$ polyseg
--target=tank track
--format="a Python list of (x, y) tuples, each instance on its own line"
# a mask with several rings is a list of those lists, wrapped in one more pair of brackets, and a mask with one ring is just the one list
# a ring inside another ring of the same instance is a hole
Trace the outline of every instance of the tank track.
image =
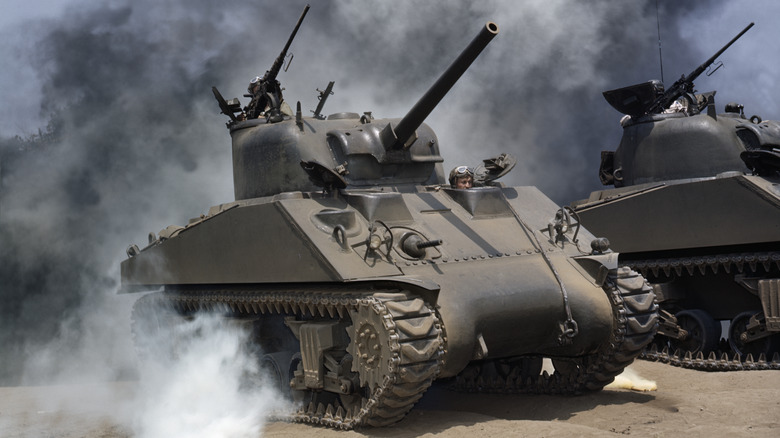
[[(610, 273), (604, 288), (610, 299), (613, 309), (614, 321), (613, 330), (608, 341), (603, 343), (597, 353), (581, 358), (575, 359), (576, 366), (560, 367), (556, 364), (556, 370), (551, 376), (546, 370), (539, 374), (529, 375), (524, 371), (522, 361), (503, 372), (496, 372), (498, 366), (482, 366), (478, 372), (462, 373), (457, 376), (452, 388), (459, 391), (472, 392), (534, 394), (552, 394), (575, 395), (590, 391), (597, 391), (612, 382), (617, 375), (637, 357), (652, 340), (658, 327), (658, 307), (655, 301), (655, 294), (644, 278), (629, 268), (619, 268)], [(541, 356), (532, 356), (523, 359), (541, 362)]]
[[(293, 412), (274, 415), (272, 419), (313, 424), (345, 430), (368, 426), (384, 426), (400, 421), (422, 396), (441, 370), (445, 353), (445, 340), (439, 318), (433, 308), (420, 298), (401, 290), (379, 290), (341, 291), (325, 288), (314, 291), (308, 288), (304, 290), (256, 291), (211, 290), (158, 292), (134, 308), (133, 326), (136, 327), (137, 314), (162, 302), (170, 305), (181, 314), (203, 311), (222, 313), (230, 317), (256, 316), (269, 313), (305, 317), (318, 317), (342, 320), (361, 313), (372, 315), (375, 321), (380, 321), (387, 336), (391, 354), (379, 383), (368, 395), (347, 409), (337, 403), (310, 403)], [(357, 347), (349, 346), (354, 351), (359, 351)]]
[(660, 352), (654, 343), (650, 348), (642, 352), (640, 359), (659, 362), (679, 367), (703, 371), (741, 371), (764, 370), (780, 370), (780, 353), (775, 352), (770, 362), (762, 353), (756, 361), (750, 353), (744, 360), (737, 354), (731, 355), (723, 351), (720, 357), (713, 351), (705, 358), (703, 352), (694, 353), (677, 349), (672, 354), (666, 346)]
[[(620, 265), (630, 267), (646, 276), (651, 272), (655, 277), (662, 273), (668, 277), (674, 272), (678, 277), (684, 274), (693, 275), (697, 272), (704, 276), (708, 273), (716, 274), (720, 271), (731, 273), (740, 274), (746, 271), (754, 273), (761, 267), (767, 273), (773, 269), (780, 270), (780, 252), (752, 252), (750, 253), (736, 253), (664, 259), (631, 260)], [(714, 351), (705, 356), (703, 352), (684, 351), (679, 349), (671, 352), (667, 346), (659, 350), (657, 345), (652, 344), (640, 354), (640, 359), (659, 362), (679, 367), (704, 371), (780, 370), (780, 353), (775, 352), (770, 362), (763, 354), (758, 358), (748, 355), (744, 358), (736, 354), (721, 352), (719, 357)]]
[(720, 269), (727, 273), (742, 273), (747, 269), (751, 272), (756, 272), (760, 264), (767, 273), (773, 266), (780, 271), (780, 252), (759, 252), (755, 253), (738, 253), (663, 259), (632, 260), (620, 265), (631, 267), (646, 276), (650, 273), (657, 277), (662, 271), (668, 277), (673, 272), (679, 276), (686, 272), (691, 276), (697, 271), (704, 276), (709, 271), (716, 275)]

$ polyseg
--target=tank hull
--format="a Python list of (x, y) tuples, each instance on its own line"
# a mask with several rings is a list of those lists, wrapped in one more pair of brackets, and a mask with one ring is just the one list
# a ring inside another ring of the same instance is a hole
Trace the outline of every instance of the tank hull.
[[(133, 250), (121, 266), (123, 291), (162, 289), (139, 300), (133, 311), (134, 331), (141, 352), (151, 347), (144, 343), (147, 328), (186, 323), (190, 315), (205, 310), (251, 326), (264, 363), (272, 364), (284, 392), (304, 406), (289, 419), (345, 428), (392, 424), (404, 416), (434, 379), (453, 377), (462, 390), (575, 394), (604, 387), (630, 363), (655, 334), (658, 316), (654, 293), (643, 277), (627, 269), (617, 269), (617, 253), (594, 254), (581, 251), (594, 237), (578, 226), (554, 234), (550, 219), (560, 209), (534, 187), (487, 187), (464, 190), (420, 186), (416, 192), (342, 190), (337, 193), (295, 192), (219, 205), (184, 227), (166, 227), (146, 248)], [(540, 374), (542, 357), (553, 359), (554, 374)], [(433, 243), (410, 252), (407, 239)]]
[(745, 175), (740, 172), (729, 172), (716, 177), (662, 182), (594, 192), (586, 202), (577, 205), (577, 211), (590, 231), (598, 235), (608, 236), (612, 247), (626, 256), (630, 254), (699, 248), (706, 252), (706, 248), (726, 247), (747, 244), (780, 243), (780, 178), (773, 178)]
[[(526, 230), (521, 223), (528, 223), (533, 229), (542, 230), (546, 222), (538, 212), (543, 208), (555, 213), (555, 206), (533, 187), (472, 189), (472, 197), (463, 201), (471, 213), (446, 190), (404, 194), (356, 192), (337, 198), (305, 193), (241, 201), (212, 208), (211, 213), (158, 240), (120, 266), (125, 290), (171, 287), (176, 288), (237, 285), (252, 286), (262, 290), (282, 289), (294, 283), (300, 290), (325, 285), (339, 285), (349, 291), (355, 284), (402, 287), (434, 304), (447, 331), (447, 360), (440, 376), (454, 376), (473, 360), (527, 355), (562, 356), (581, 356), (595, 352), (610, 334), (613, 324), (612, 307), (602, 288), (573, 257), (584, 255), (570, 244), (564, 253), (541, 231)], [(389, 255), (367, 253), (365, 243), (375, 220), (386, 224), (396, 241)], [(429, 240), (441, 238), (445, 243), (428, 251), (423, 259), (412, 258), (398, 248), (405, 233), (415, 233)], [(542, 253), (557, 269), (580, 333), (572, 342), (562, 346), (558, 339), (566, 315), (561, 287)], [(338, 242), (333, 230), (343, 226), (346, 246)], [(589, 239), (588, 232), (582, 231), (580, 239)]]

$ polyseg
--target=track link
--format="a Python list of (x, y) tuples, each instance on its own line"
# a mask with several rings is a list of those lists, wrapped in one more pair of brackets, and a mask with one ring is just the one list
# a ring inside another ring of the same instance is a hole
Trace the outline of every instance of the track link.
[[(738, 274), (762, 272), (767, 273), (780, 271), (780, 252), (770, 251), (766, 252), (746, 252), (662, 259), (631, 260), (621, 264), (640, 272), (646, 276), (651, 274), (655, 277), (662, 275), (669, 277), (675, 274), (679, 277), (687, 274), (691, 276), (697, 273), (701, 275), (717, 274), (721, 272)], [(672, 351), (667, 347), (660, 348), (655, 344), (651, 344), (640, 354), (640, 359), (659, 362), (679, 367), (703, 371), (716, 371), (720, 372), (762, 370), (780, 370), (780, 352), (774, 351), (770, 360), (762, 353), (757, 359), (751, 355), (744, 357), (732, 352), (712, 351), (708, 353), (677, 349)]]
[(678, 349), (671, 353), (667, 346), (659, 351), (657, 345), (653, 344), (641, 354), (640, 359), (664, 363), (673, 366), (702, 371), (714, 371), (718, 372), (737, 371), (772, 370), (780, 370), (780, 353), (775, 352), (770, 362), (763, 353), (756, 359), (750, 353), (743, 359), (740, 355), (723, 352), (719, 356), (712, 350), (706, 358), (703, 352), (682, 351)]
[[(317, 289), (269, 291), (231, 290), (166, 291), (143, 296), (133, 309), (133, 332), (139, 333), (139, 321), (149, 321), (148, 314), (153, 314), (158, 307), (175, 309), (180, 315), (202, 311), (220, 313), (230, 317), (243, 317), (267, 314), (279, 314), (287, 316), (325, 318), (333, 320), (351, 320), (352, 324), (347, 329), (352, 340), (347, 351), (354, 356), (358, 374), (367, 381), (365, 396), (347, 406), (339, 402), (311, 402), (291, 413), (276, 415), (274, 419), (312, 424), (345, 430), (368, 426), (385, 426), (400, 421), (422, 396), (441, 370), (445, 351), (443, 333), (440, 321), (432, 307), (423, 300), (405, 291), (395, 290), (374, 290), (340, 291), (328, 288)], [(381, 364), (368, 371), (370, 365), (367, 357), (361, 358), (361, 348), (356, 345), (360, 335), (356, 331), (367, 326), (372, 330), (381, 330), (382, 350), (388, 352), (387, 357), (381, 357)], [(140, 351), (148, 350), (141, 342)]]
[(657, 277), (662, 273), (668, 277), (674, 273), (680, 276), (685, 272), (692, 276), (696, 271), (705, 276), (708, 272), (716, 274), (720, 271), (738, 274), (745, 272), (755, 273), (759, 268), (763, 268), (765, 273), (773, 269), (780, 270), (780, 252), (766, 252), (718, 254), (702, 256), (660, 259), (632, 260), (622, 264), (640, 272), (647, 277), (651, 273)]

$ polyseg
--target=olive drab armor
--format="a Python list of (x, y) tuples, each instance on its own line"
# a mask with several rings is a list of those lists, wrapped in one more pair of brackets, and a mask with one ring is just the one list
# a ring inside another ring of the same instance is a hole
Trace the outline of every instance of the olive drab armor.
[[(252, 325), (259, 360), (296, 407), (284, 418), (341, 429), (389, 425), (401, 420), (436, 378), (453, 378), (461, 390), (571, 394), (601, 389), (626, 367), (654, 337), (658, 317), (654, 293), (638, 273), (617, 266), (617, 254), (582, 227), (572, 209), (558, 207), (534, 187), (506, 187), (495, 180), (513, 168), (515, 160), (507, 154), (487, 159), (475, 169), (477, 187), (459, 191), (446, 185), (441, 146), (433, 130), (423, 121), (498, 32), (498, 25), (489, 22), (403, 118), (375, 118), (372, 112), (340, 112), (322, 116), (323, 100), (333, 89), (331, 81), (312, 117), (304, 117), (299, 102), (292, 116), (280, 110), (284, 101), (267, 86), (268, 104), (261, 113), (213, 90), (232, 136), (235, 200), (209, 208), (208, 213), (183, 225), (152, 234), (146, 247), (131, 246), (121, 266), (123, 291), (159, 290), (140, 298), (133, 309), (134, 332), (184, 323), (197, 311), (216, 311), (228, 320)], [(543, 358), (551, 358), (555, 373), (541, 372)], [(146, 351), (152, 341), (137, 335), (138, 351)], [(267, 79), (276, 80), (274, 68)]]

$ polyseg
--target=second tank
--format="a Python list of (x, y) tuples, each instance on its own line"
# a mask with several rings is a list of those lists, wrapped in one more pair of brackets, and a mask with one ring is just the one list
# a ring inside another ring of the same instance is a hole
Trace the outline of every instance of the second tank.
[(589, 229), (608, 238), (613, 248), (621, 253), (621, 264), (642, 272), (654, 286), (663, 315), (658, 337), (646, 357), (704, 370), (731, 370), (780, 368), (780, 173), (780, 122), (745, 116), (742, 104), (728, 103), (724, 112), (716, 112), (715, 92), (697, 93), (692, 82), (751, 27), (752, 23), (711, 58), (667, 89), (657, 80), (605, 92), (606, 101), (626, 116), (620, 121), (624, 132), (618, 150), (602, 152), (601, 181), (615, 188), (594, 192), (586, 199), (573, 204), (579, 217)]

